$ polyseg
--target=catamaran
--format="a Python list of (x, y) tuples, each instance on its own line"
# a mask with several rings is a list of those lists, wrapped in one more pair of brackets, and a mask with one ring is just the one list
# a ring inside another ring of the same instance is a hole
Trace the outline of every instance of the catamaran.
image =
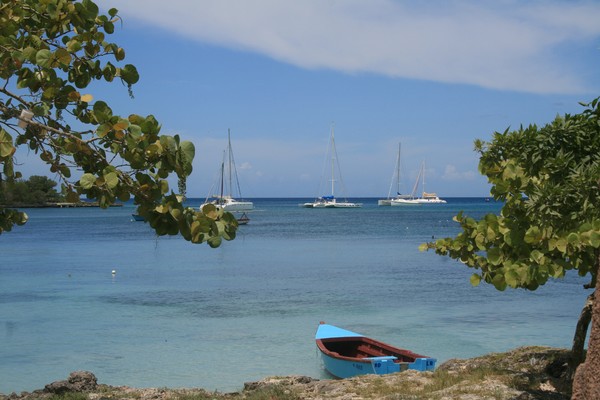
[[(420, 170), (414, 185), (412, 193), (410, 198), (400, 198), (391, 200), (391, 205), (394, 206), (416, 205), (427, 204), (443, 204), (448, 203), (444, 200), (439, 198), (436, 193), (429, 193), (425, 192), (425, 162), (422, 162)], [(423, 189), (421, 197), (415, 197), (418, 186), (422, 178), (422, 189)]]
[[(219, 194), (213, 194), (208, 196), (201, 208), (206, 204), (212, 204), (226, 211), (235, 212), (246, 212), (254, 209), (253, 202), (242, 199), (240, 187), (231, 144), (230, 131), (228, 129), (228, 145), (226, 151), (224, 151), (220, 172), (220, 177), (218, 181), (220, 188)], [(238, 200), (233, 197), (234, 190), (239, 196)], [(214, 184), (209, 193), (214, 192), (215, 186)]]
[(331, 174), (331, 195), (320, 197), (311, 202), (300, 204), (301, 207), (310, 208), (357, 208), (362, 207), (362, 203), (358, 203), (350, 202), (345, 199), (342, 201), (338, 201), (335, 196), (335, 168), (337, 163), (338, 174), (343, 188), (343, 182), (341, 178), (341, 174), (337, 157), (337, 152), (335, 147), (334, 130), (332, 125), (331, 130), (328, 154), (331, 158), (330, 164)]

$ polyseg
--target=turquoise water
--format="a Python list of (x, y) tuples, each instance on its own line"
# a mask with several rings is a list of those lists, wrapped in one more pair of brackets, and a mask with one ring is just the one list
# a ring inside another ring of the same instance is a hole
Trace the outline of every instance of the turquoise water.
[(474, 288), (469, 285), (470, 269), (450, 259), (418, 251), (418, 245), (435, 237), (454, 235), (459, 231), (452, 218), (460, 209), (474, 216), (498, 211), (501, 206), (478, 199), (450, 199), (448, 204), (417, 207), (378, 207), (375, 199), (361, 199), (363, 209), (301, 209), (298, 204), (312, 199), (254, 199), (257, 210), (248, 225), (240, 227), (238, 238), (214, 250), (205, 245), (193, 245), (176, 237), (156, 237), (144, 222), (131, 222), (132, 205), (108, 209), (29, 209), (30, 222), (0, 237), (0, 393), (30, 391), (66, 377), (73, 370), (92, 370), (101, 383), (142, 387), (199, 387), (221, 391), (240, 390), (245, 382), (269, 376), (299, 374), (326, 379), (314, 342), (314, 333), (321, 320), (436, 358), (440, 362), (511, 349), (525, 344), (570, 347), (576, 321), (588, 293), (580, 287), (585, 281), (573, 274), (532, 292), (510, 289), (502, 293), (486, 285)]

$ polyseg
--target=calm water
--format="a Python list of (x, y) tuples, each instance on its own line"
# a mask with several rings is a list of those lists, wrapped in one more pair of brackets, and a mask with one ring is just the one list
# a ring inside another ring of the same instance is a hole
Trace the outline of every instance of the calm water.
[(500, 205), (477, 199), (450, 199), (448, 204), (410, 208), (376, 206), (376, 199), (362, 199), (363, 209), (302, 209), (297, 204), (311, 199), (255, 199), (256, 212), (252, 213), (250, 225), (240, 227), (238, 238), (214, 250), (205, 245), (193, 245), (175, 237), (156, 237), (145, 223), (131, 221), (132, 205), (109, 209), (29, 209), (30, 222), (0, 237), (0, 394), (42, 388), (45, 384), (66, 378), (72, 370), (92, 370), (101, 383), (142, 387), (200, 387), (219, 391), (240, 390), (244, 383), (271, 375), (301, 374), (326, 379), (313, 340), (317, 324), (322, 320), (437, 358), (440, 363), (451, 358), (464, 358), (526, 345), (570, 347), (576, 321), (587, 294), (581, 287), (583, 281), (574, 274), (532, 292), (511, 289), (501, 293), (485, 284), (473, 289), (468, 280), (473, 271), (450, 259), (418, 251), (418, 245), (433, 238), (457, 234), (458, 228), (451, 218), (461, 209), (474, 216), (499, 210)]

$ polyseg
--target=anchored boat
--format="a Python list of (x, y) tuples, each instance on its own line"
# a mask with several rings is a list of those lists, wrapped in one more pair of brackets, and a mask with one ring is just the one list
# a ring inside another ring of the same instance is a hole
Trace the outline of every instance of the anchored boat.
[(408, 350), (398, 348), (393, 346), (338, 327), (321, 322), (315, 336), (316, 344), (321, 354), (326, 370), (335, 377), (344, 378), (367, 374), (387, 374), (412, 369), (420, 371), (432, 371), (435, 367), (436, 359), (426, 356), (420, 355)]

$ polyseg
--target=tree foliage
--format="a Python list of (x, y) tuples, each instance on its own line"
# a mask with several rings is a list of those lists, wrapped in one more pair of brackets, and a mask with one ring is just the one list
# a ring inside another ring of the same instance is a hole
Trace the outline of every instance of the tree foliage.
[(55, 190), (57, 183), (45, 176), (37, 176), (35, 175), (26, 180), (20, 179), (13, 182), (0, 182), (0, 203), (7, 206), (20, 205), (34, 205), (36, 206), (59, 202), (63, 200), (63, 196)]
[[(223, 239), (230, 240), (235, 237), (237, 222), (232, 215), (208, 206), (200, 212), (183, 206), (181, 198), (169, 189), (167, 178), (174, 173), (182, 183), (191, 173), (195, 149), (193, 143), (181, 140), (179, 136), (160, 135), (160, 123), (151, 115), (119, 116), (104, 100), (94, 99), (93, 88), (101, 82), (125, 84), (130, 92), (140, 77), (135, 66), (123, 63), (125, 50), (107, 39), (120, 21), (117, 10), (111, 8), (106, 15), (101, 15), (96, 4), (90, 0), (5, 0), (0, 3), (0, 78), (5, 81), (0, 90), (0, 170), (9, 183), (22, 176), (16, 169), (15, 152), (20, 145), (38, 156), (60, 180), (68, 201), (77, 202), (82, 195), (98, 201), (101, 207), (107, 207), (116, 201), (126, 201), (132, 198), (138, 207), (137, 212), (146, 219), (159, 235), (180, 233), (185, 239), (195, 243), (206, 242), (215, 248)], [(27, 217), (23, 212), (0, 208), (0, 233), (10, 230), (14, 224), (25, 224)]]
[(500, 215), (488, 214), (479, 221), (460, 213), (455, 219), (463, 230), (454, 238), (446, 238), (422, 245), (422, 249), (433, 249), (436, 253), (459, 260), (469, 267), (480, 271), (472, 274), (471, 283), (476, 286), (482, 281), (492, 284), (500, 290), (510, 287), (534, 290), (551, 278), (562, 278), (568, 270), (576, 270), (581, 277), (590, 274), (592, 288), (596, 283), (600, 242), (600, 110), (597, 99), (585, 105), (583, 113), (561, 117), (540, 128), (534, 125), (516, 130), (493, 134), (492, 142), (476, 141), (475, 148), (480, 154), (479, 170), (492, 184), (491, 193), (496, 200), (504, 202)]

